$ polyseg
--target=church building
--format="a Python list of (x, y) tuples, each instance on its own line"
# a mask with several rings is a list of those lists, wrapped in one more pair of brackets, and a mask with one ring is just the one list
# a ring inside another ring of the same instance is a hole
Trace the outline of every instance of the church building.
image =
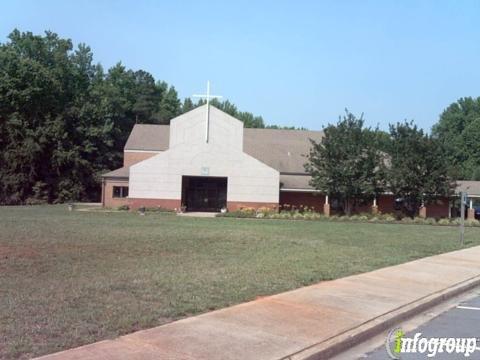
[[(311, 147), (311, 140), (319, 142), (324, 134), (320, 131), (289, 130), (244, 128), (242, 122), (210, 105), (204, 105), (171, 120), (170, 125), (153, 125), (139, 124), (135, 125), (125, 145), (123, 167), (103, 175), (102, 190), (102, 204), (106, 207), (117, 207), (126, 204), (130, 209), (158, 207), (180, 211), (234, 211), (244, 207), (257, 208), (263, 207), (274, 208), (281, 206), (308, 206), (328, 215), (335, 210), (336, 204), (329, 201), (328, 197), (312, 188), (310, 184), (310, 176), (305, 172), (304, 165)], [(384, 194), (356, 211), (375, 211), (390, 213), (395, 211), (395, 200), (392, 194)], [(435, 203), (421, 210), (420, 216), (443, 217), (451, 216), (451, 199), (440, 199)], [(466, 182), (458, 186), (472, 186)], [(475, 190), (480, 194), (480, 189)]]
[[(191, 211), (218, 211), (225, 208), (231, 211), (246, 207), (278, 207), (281, 202), (290, 201), (292, 193), (301, 198), (309, 198), (314, 195), (309, 184), (310, 177), (306, 174), (303, 166), (310, 148), (310, 139), (320, 141), (323, 132), (244, 128), (242, 122), (210, 105), (204, 105), (171, 120), (170, 125), (135, 125), (124, 148), (124, 167), (103, 175), (102, 204), (109, 208), (127, 204), (130, 208), (155, 207)], [(323, 201), (316, 196), (314, 202), (323, 205)]]

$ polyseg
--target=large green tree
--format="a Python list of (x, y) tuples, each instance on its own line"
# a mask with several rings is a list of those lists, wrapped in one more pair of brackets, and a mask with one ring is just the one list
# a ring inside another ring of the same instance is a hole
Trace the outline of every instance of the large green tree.
[(452, 168), (457, 179), (476, 180), (480, 180), (480, 97), (476, 98), (467, 97), (461, 99), (447, 107), (441, 115), (439, 121), (432, 129), (432, 134), (446, 147), (449, 164)]
[(428, 203), (440, 197), (451, 195), (454, 184), (451, 178), (449, 165), (445, 149), (440, 141), (424, 132), (411, 122), (405, 122), (390, 125), (390, 143), (388, 147), (388, 159), (385, 169), (387, 188), (398, 198), (403, 199), (404, 210), (411, 216), (415, 215), (422, 203)]
[(8, 43), (0, 45), (0, 137), (0, 203), (10, 203), (48, 201), (87, 200), (98, 199), (100, 179), (100, 174), (106, 170), (121, 166), (123, 147), (134, 123), (156, 123), (155, 115), (170, 105), (169, 101), (179, 104), (178, 98), (171, 88), (164, 91), (148, 72), (127, 70), (120, 62), (105, 73), (101, 66), (93, 63), (93, 54), (88, 46), (81, 44), (74, 50), (71, 41), (50, 32), (40, 36), (15, 30), (10, 34)]
[(337, 124), (327, 126), (324, 130), (324, 136), (320, 142), (311, 141), (312, 145), (305, 168), (312, 175), (311, 185), (331, 197), (343, 203), (343, 209), (348, 215), (358, 205), (370, 200), (381, 191), (383, 178), (381, 172), (382, 153), (377, 149), (374, 133), (371, 129), (365, 127), (363, 117), (357, 118), (346, 110), (346, 115), (339, 119)]
[(52, 201), (63, 201), (72, 198), (82, 198), (99, 187), (95, 177), (102, 168), (102, 162), (110, 160), (104, 152), (109, 150), (112, 143), (112, 122), (103, 116), (100, 100), (94, 96), (93, 87), (98, 79), (97, 74), (99, 70), (92, 62), (92, 56), (89, 47), (80, 45), (76, 51), (72, 51), (72, 41), (59, 38), (56, 34), (49, 32), (43, 37), (15, 31), (9, 36), (10, 42), (0, 46), (0, 129), (1, 134), (0, 151), (0, 203), (17, 203), (28, 199)]

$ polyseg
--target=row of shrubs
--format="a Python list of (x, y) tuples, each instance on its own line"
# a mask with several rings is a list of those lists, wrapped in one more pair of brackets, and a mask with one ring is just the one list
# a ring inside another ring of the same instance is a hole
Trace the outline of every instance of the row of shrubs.
[[(400, 218), (390, 214), (382, 214), (362, 213), (349, 216), (343, 216), (333, 215), (329, 217), (305, 207), (298, 209), (283, 209), (279, 211), (275, 209), (265, 208), (253, 209), (255, 208), (243, 208), (237, 211), (217, 214), (217, 217), (252, 218), (278, 219), (299, 220), (312, 220), (366, 222), (377, 223), (396, 223), (413, 224), (436, 225), (460, 225), (460, 219), (452, 219), (444, 218), (440, 219), (415, 217), (416, 218), (406, 217)], [(468, 226), (480, 226), (480, 221), (476, 220), (469, 220), (464, 222)]]
[[(160, 207), (159, 206), (157, 207), (143, 207), (139, 208), (139, 211), (148, 212), (167, 212), (171, 213), (175, 212), (174, 210)], [(131, 208), (127, 205), (121, 205), (116, 208), (116, 210), (123, 211), (129, 211), (130, 209)]]

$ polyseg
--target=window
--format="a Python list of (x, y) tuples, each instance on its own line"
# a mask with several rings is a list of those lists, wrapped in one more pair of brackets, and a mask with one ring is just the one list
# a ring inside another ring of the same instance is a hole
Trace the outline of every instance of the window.
[(128, 186), (113, 186), (113, 198), (124, 198), (128, 197)]

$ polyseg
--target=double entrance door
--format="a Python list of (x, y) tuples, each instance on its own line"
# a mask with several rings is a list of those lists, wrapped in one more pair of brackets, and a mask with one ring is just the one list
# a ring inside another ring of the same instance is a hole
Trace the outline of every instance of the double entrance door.
[(227, 177), (211, 177), (189, 176), (182, 176), (182, 205), (186, 206), (186, 211), (194, 211), (217, 212), (224, 207), (226, 207), (227, 199)]

